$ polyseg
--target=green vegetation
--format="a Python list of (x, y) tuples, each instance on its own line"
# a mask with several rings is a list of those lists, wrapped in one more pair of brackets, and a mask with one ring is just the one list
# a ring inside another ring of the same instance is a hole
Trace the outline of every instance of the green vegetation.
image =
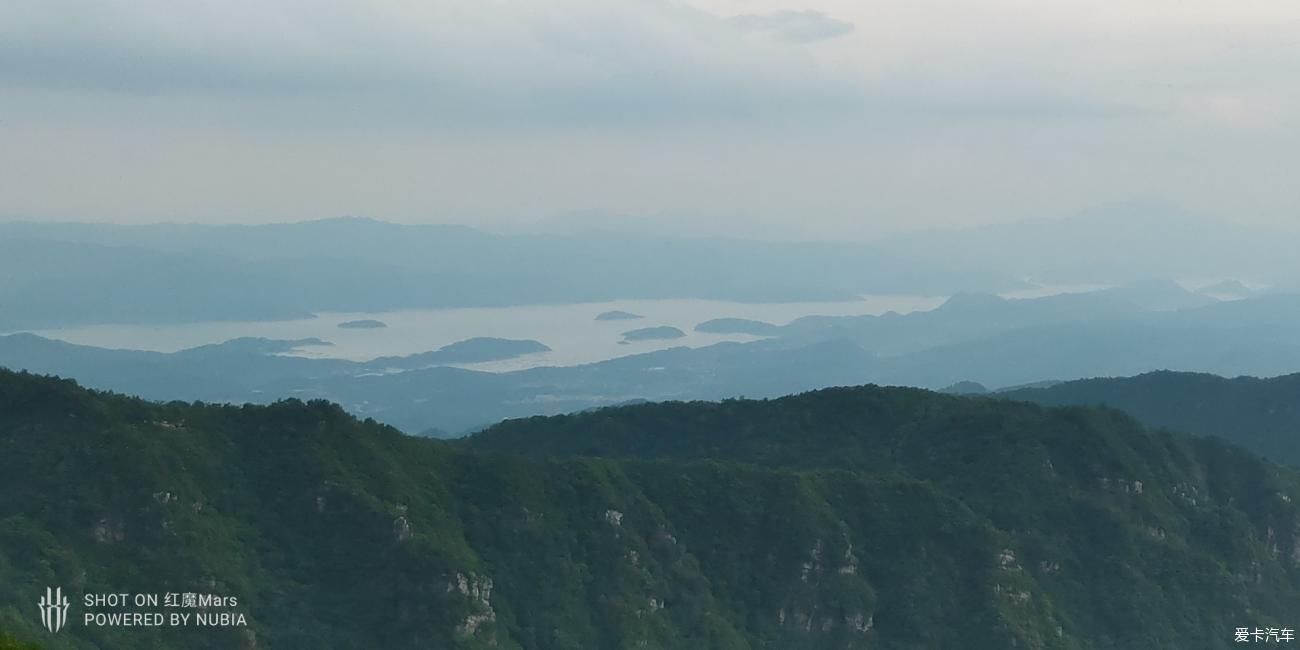
[[(1090, 408), (1064, 409), (874, 387), (828, 390), (773, 401), (636, 405), (571, 416), (508, 422), (460, 444), (413, 438), (320, 401), (242, 407), (150, 402), (82, 389), (70, 381), (0, 371), (0, 628), (51, 648), (449, 648), (606, 649), (1227, 648), (1235, 626), (1293, 626), (1300, 602), (1300, 480), (1223, 443), (1148, 431), (1118, 412)], [(82, 593), (111, 592), (206, 592), (235, 596), (250, 625), (236, 629), (86, 628), (79, 619)], [(40, 628), (34, 604), (46, 586), (62, 586), (73, 602), (68, 630), (52, 636)]]
[(0, 650), (39, 650), (39, 647), (33, 644), (22, 642), (0, 631)]
[(1221, 437), (1278, 463), (1300, 467), (1300, 373), (1265, 379), (1251, 377), (1225, 378), (1210, 374), (1175, 372), (1155, 372), (1127, 378), (1100, 378), (1066, 382), (1043, 388), (1018, 390), (1002, 393), (1004, 397), (1050, 405), (1106, 405), (1123, 410), (1149, 426)]
[[(919, 480), (968, 507), (1005, 545), (989, 598), (1007, 606), (998, 613), (1012, 629), (1023, 631), (1020, 647), (1227, 647), (1234, 622), (1265, 618), (1283, 623), (1300, 605), (1300, 526), (1296, 507), (1300, 486), (1294, 473), (1260, 461), (1218, 440), (1149, 431), (1119, 411), (1078, 407), (1053, 409), (992, 399), (945, 396), (914, 389), (868, 387), (824, 390), (776, 400), (646, 404), (573, 415), (506, 422), (462, 443), (478, 451), (554, 459), (585, 455), (691, 463), (704, 459), (737, 461), (776, 469), (816, 471), (832, 468), (860, 475), (894, 475)], [(1034, 636), (1039, 630), (1060, 628), (1060, 635)], [(835, 511), (845, 519), (854, 508)]]

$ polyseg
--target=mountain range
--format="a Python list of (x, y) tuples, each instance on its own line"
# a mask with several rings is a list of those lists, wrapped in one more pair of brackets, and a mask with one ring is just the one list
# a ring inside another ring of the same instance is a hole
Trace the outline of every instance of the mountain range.
[(1276, 462), (1300, 468), (1300, 373), (1263, 379), (1252, 377), (1227, 378), (1204, 373), (1154, 372), (1133, 377), (1115, 378), (1096, 378), (1064, 382), (1050, 387), (1028, 388), (1001, 392), (998, 396), (1048, 405), (1104, 405), (1122, 410), (1150, 426), (1215, 436), (1234, 442)]
[(495, 235), (459, 226), (399, 225), (356, 217), (298, 223), (250, 226), (49, 224), (0, 223), (0, 301), (8, 307), (0, 317), (0, 332), (99, 323), (139, 323), (300, 318), (320, 311), (365, 312), (415, 308), (480, 307), (655, 298), (698, 298), (761, 302), (851, 299), (862, 293), (946, 294), (962, 289), (997, 290), (1022, 286), (1020, 281), (965, 268), (959, 273), (917, 266), (902, 278), (887, 272), (907, 264), (888, 251), (854, 243), (775, 243), (738, 240), (647, 237), (598, 232), (561, 235)]
[[(676, 348), (583, 365), (502, 372), (471, 371), (454, 365), (538, 350), (546, 341), (493, 343), (498, 356), (466, 355), (464, 348), (359, 362), (292, 356), (292, 350), (303, 342), (239, 340), (169, 354), (79, 346), (26, 334), (0, 336), (0, 366), (79, 378), (90, 387), (121, 391), (153, 399), (264, 403), (286, 396), (329, 399), (364, 417), (373, 417), (412, 433), (432, 431), (462, 434), (506, 418), (554, 414), (638, 400), (719, 399), (730, 397), (771, 397), (830, 386), (870, 383), (942, 388), (967, 380), (994, 387), (1171, 370), (1276, 377), (1300, 367), (1300, 331), (1286, 324), (1300, 321), (1300, 297), (1279, 293), (1222, 302), (1163, 281), (1090, 292), (1016, 300), (984, 294), (959, 294), (935, 310), (877, 316), (810, 317), (764, 330), (768, 338), (750, 343), (725, 343), (702, 348)], [(709, 326), (752, 328), (752, 324), (722, 320)]]
[[(1230, 648), (1239, 626), (1284, 628), (1300, 602), (1300, 476), (1217, 440), (1148, 429), (1118, 411), (1089, 407), (1052, 408), (991, 398), (962, 398), (913, 389), (841, 388), (772, 400), (647, 404), (507, 422), (458, 443), (410, 437), (371, 421), (358, 421), (328, 402), (288, 400), (261, 407), (153, 402), (86, 390), (66, 380), (0, 371), (0, 631), (47, 648), (135, 647), (238, 648), (662, 648), (716, 650), (763, 648)], [(217, 608), (246, 616), (246, 624), (204, 630), (170, 627), (110, 628), (81, 625), (83, 593), (202, 592), (238, 599)], [(41, 629), (34, 603), (49, 584), (62, 586), (74, 604), (68, 629), (55, 636)]]
[(1168, 277), (1191, 280), (1234, 277), (1296, 290), (1294, 279), (1300, 266), (1291, 252), (1300, 236), (1296, 231), (1227, 222), (1160, 201), (1138, 200), (1091, 207), (1064, 218), (1025, 219), (1007, 223), (939, 231), (928, 231), (892, 237), (879, 242), (904, 259), (949, 268), (971, 267), (1033, 279), (1040, 282), (1118, 284), (1144, 279)]
[(694, 239), (600, 230), (500, 235), (453, 225), (403, 225), (362, 218), (339, 218), (297, 223), (254, 225), (40, 223), (0, 222), (0, 332), (104, 323), (161, 323), (302, 318), (317, 312), (372, 312), (384, 310), (586, 302), (616, 299), (701, 298), (754, 302), (844, 300), (863, 294), (951, 295), (961, 292), (1002, 292), (1033, 287), (1036, 283), (1110, 285), (1169, 278), (1219, 285), (1230, 278), (1291, 290), (1298, 266), (1291, 256), (1300, 234), (1219, 222), (1155, 202), (1107, 206), (1063, 219), (1039, 219), (969, 230), (929, 232), (865, 242), (748, 241), (738, 237)]

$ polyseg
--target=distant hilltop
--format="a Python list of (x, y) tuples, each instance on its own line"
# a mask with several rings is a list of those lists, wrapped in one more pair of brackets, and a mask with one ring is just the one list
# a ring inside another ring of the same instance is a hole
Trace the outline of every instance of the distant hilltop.
[(660, 326), (656, 327), (650, 327), (632, 330), (623, 333), (623, 337), (624, 341), (663, 340), (682, 338), (686, 336), (684, 332), (676, 327), (668, 326)]
[(379, 329), (386, 328), (387, 324), (382, 321), (370, 319), (363, 319), (361, 320), (354, 320), (342, 322), (337, 325), (338, 328), (347, 329)]
[(644, 316), (624, 311), (614, 311), (602, 312), (596, 316), (594, 320), (601, 321), (638, 320)]
[(727, 334), (745, 334), (759, 336), (769, 336), (776, 335), (780, 330), (780, 326), (762, 321), (738, 318), (719, 318), (706, 321), (695, 326), (695, 331), (704, 333)]

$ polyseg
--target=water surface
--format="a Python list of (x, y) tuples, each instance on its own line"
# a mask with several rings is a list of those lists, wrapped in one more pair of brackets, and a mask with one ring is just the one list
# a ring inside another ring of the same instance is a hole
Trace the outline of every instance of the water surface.
[[(725, 341), (752, 341), (754, 336), (696, 333), (694, 326), (713, 318), (744, 318), (782, 324), (807, 315), (866, 315), (896, 311), (902, 313), (930, 309), (943, 302), (943, 297), (907, 296), (866, 296), (854, 301), (803, 303), (742, 303), (708, 300), (622, 300), (609, 302), (486, 308), (430, 309), (364, 313), (321, 312), (315, 318), (282, 321), (220, 322), (156, 325), (104, 325), (35, 331), (41, 336), (97, 347), (149, 350), (167, 352), (244, 337), (283, 339), (320, 338), (332, 346), (306, 346), (295, 351), (297, 355), (362, 361), (382, 356), (400, 356), (437, 349), (447, 344), (473, 337), (493, 337), (538, 340), (553, 350), (510, 360), (468, 366), (486, 370), (501, 371), (548, 365), (574, 365), (678, 346), (698, 347)], [(685, 338), (620, 344), (622, 332), (652, 326), (675, 326), (688, 334)], [(645, 316), (639, 320), (595, 321), (595, 315), (608, 311), (625, 311)], [(344, 321), (379, 320), (388, 326), (381, 329), (344, 329), (336, 326)]]

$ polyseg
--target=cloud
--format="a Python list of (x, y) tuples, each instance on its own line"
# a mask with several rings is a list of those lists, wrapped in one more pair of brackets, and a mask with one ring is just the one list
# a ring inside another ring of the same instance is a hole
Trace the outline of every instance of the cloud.
[(138, 0), (106, 4), (91, 0), (50, 0), (0, 5), (0, 87), (30, 91), (79, 91), (154, 97), (205, 96), (214, 102), (316, 98), (318, 112), (342, 104), (385, 117), (451, 123), (607, 123), (784, 115), (844, 104), (855, 91), (850, 83), (823, 70), (814, 59), (793, 50), (788, 42), (811, 40), (834, 29), (831, 23), (793, 11), (767, 17), (774, 38), (758, 38), (718, 15), (664, 0), (376, 0), (363, 6), (347, 0), (230, 0), (223, 2), (178, 3), (171, 0)]
[(821, 12), (809, 10), (799, 11), (786, 10), (765, 14), (747, 14), (735, 16), (729, 19), (732, 24), (746, 31), (772, 34), (787, 41), (798, 43), (807, 43), (835, 38), (851, 33), (855, 27), (851, 23), (833, 18)]
[(749, 214), (827, 232), (893, 224), (946, 223), (1073, 210), (1090, 202), (1157, 194), (1212, 212), (1248, 211), (1294, 222), (1297, 202), (1287, 171), (1300, 167), (1299, 5), (1293, 0), (1144, 0), (979, 0), (166, 0), (33, 0), (0, 5), (0, 213), (122, 219), (305, 218), (346, 213), (452, 219), (503, 219), (583, 208), (651, 214)]

